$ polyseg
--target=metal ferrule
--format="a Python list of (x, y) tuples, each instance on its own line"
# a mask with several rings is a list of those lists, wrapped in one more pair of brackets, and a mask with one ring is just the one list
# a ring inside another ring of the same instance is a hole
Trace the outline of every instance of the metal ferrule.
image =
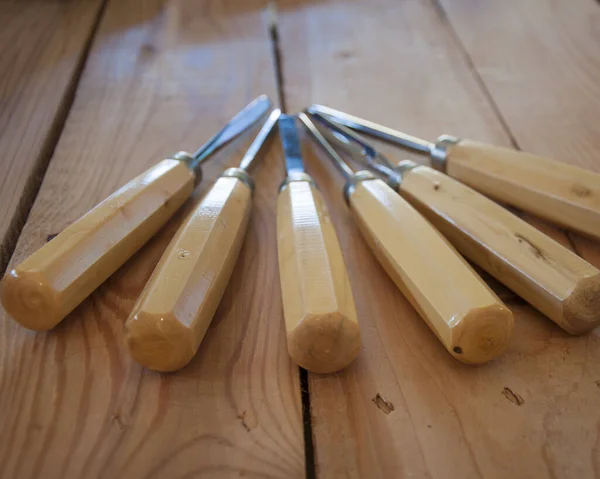
[(182, 162), (194, 173), (195, 177), (195, 185), (199, 184), (202, 178), (202, 172), (200, 167), (197, 163), (195, 159), (192, 154), (184, 151), (181, 151), (176, 154), (171, 157), (171, 158)]
[(240, 168), (232, 167), (224, 171), (220, 176), (223, 177), (230, 177), (239, 179), (243, 183), (249, 188), (252, 193), (254, 190), (254, 183), (252, 179), (246, 171)]
[(433, 147), (430, 153), (433, 168), (444, 173), (446, 165), (446, 161), (448, 150), (451, 146), (457, 144), (461, 139), (448, 135), (443, 135), (438, 138)]
[(400, 162), (394, 169), (398, 177), (397, 190), (399, 189), (406, 174), (412, 170), (420, 165), (411, 160), (404, 160)]
[(348, 179), (345, 185), (343, 190), (344, 196), (347, 202), (349, 202), (351, 196), (354, 192), (357, 184), (364, 181), (370, 180), (379, 179), (378, 177), (369, 171), (364, 170), (355, 173)]
[(309, 182), (313, 187), (317, 188), (317, 187), (313, 179), (307, 173), (301, 172), (291, 172), (285, 179), (282, 183), (279, 188), (279, 192), (281, 192), (287, 187), (289, 183), (294, 182)]
[(384, 180), (393, 190), (398, 190), (402, 181), (402, 175), (395, 169), (389, 169), (389, 172), (385, 172)]

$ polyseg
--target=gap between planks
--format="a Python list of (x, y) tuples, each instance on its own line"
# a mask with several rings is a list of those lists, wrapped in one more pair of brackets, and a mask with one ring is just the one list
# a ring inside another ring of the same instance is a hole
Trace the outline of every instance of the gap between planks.
[[(302, 419), (304, 436), (305, 458), (305, 473), (307, 479), (316, 479), (315, 454), (313, 436), (308, 373), (305, 369), (298, 367), (300, 383), (302, 410)], [(266, 10), (267, 16), (267, 27), (271, 46), (272, 64), (273, 64), (279, 107), (283, 113), (287, 113), (285, 93), (285, 86), (283, 72), (283, 55), (280, 43), (279, 28), (277, 20), (276, 8), (274, 3), (269, 3)]]
[[(467, 49), (461, 40), (444, 7), (439, 0), (429, 0), (438, 14), (442, 23), (446, 25), (452, 39), (457, 48), (460, 52), (470, 73), (471, 73), (476, 83), (490, 106), (493, 113), (509, 140), (513, 148), (520, 151), (523, 151), (501, 110), (477, 69)], [(559, 227), (557, 227), (565, 236), (572, 251), (579, 256), (582, 256), (578, 249), (570, 231)], [(523, 211), (517, 210), (518, 217), (523, 217)]]
[(71, 77), (64, 92), (64, 97), (57, 110), (41, 148), (36, 162), (24, 186), (17, 210), (9, 225), (6, 239), (0, 246), (0, 275), (6, 271), (9, 261), (13, 254), (18, 240), (25, 225), (37, 196), (53, 155), (62, 133), (75, 98), (79, 83), (86, 65), (95, 38), (109, 0), (102, 0), (91, 28), (85, 42)]

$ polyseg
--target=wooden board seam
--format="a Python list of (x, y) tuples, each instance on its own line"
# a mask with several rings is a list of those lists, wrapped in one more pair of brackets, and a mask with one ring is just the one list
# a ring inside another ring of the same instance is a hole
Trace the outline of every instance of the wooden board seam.
[(77, 61), (73, 74), (66, 88), (63, 99), (54, 117), (33, 168), (23, 188), (17, 209), (9, 224), (6, 236), (0, 247), (0, 272), (4, 273), (15, 249), (16, 245), (36, 198), (61, 136), (75, 98), (78, 86), (84, 70), (95, 36), (103, 17), (108, 0), (102, 0), (95, 17), (94, 22)]

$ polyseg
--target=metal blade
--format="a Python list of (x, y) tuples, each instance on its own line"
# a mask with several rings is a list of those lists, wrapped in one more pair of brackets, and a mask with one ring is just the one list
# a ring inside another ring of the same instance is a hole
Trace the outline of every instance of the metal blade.
[(391, 178), (395, 177), (394, 166), (384, 155), (379, 152), (370, 144), (354, 132), (330, 119), (318, 113), (311, 114), (330, 134), (330, 142), (344, 149), (356, 162), (367, 165), (384, 175)]
[(201, 164), (207, 158), (233, 139), (245, 131), (264, 116), (271, 109), (271, 100), (265, 95), (261, 95), (255, 99), (250, 103), (235, 116), (215, 135), (196, 152), (193, 156), (195, 160), (195, 165)]
[(302, 159), (300, 143), (298, 132), (294, 116), (286, 115), (281, 115), (278, 124), (280, 137), (283, 149), (285, 160), (287, 174), (295, 172), (304, 172), (304, 168)]
[[(334, 133), (329, 130), (319, 130), (314, 123), (310, 120), (308, 116), (303, 113), (299, 113), (298, 116), (313, 138), (316, 142), (329, 156), (335, 165), (346, 178), (350, 178), (353, 174), (352, 170), (341, 157), (332, 146), (330, 142), (334, 141), (339, 142), (339, 139), (335, 138)], [(354, 144), (349, 146), (354, 148)]]
[(320, 105), (315, 104), (307, 108), (306, 111), (312, 114), (320, 114), (328, 117), (337, 122), (356, 130), (399, 146), (413, 150), (422, 153), (431, 154), (435, 145), (427, 141), (378, 124), (355, 116)]
[(280, 109), (275, 109), (270, 115), (242, 159), (240, 164), (240, 168), (248, 171), (249, 167), (254, 159), (255, 159), (262, 150), (266, 144), (266, 141), (273, 131), (277, 123), (281, 113)]

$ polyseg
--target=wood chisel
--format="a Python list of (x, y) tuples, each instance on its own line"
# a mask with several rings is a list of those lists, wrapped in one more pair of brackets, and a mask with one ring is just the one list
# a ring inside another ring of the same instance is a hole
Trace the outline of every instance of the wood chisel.
[(295, 116), (282, 115), (279, 121), (279, 132), (285, 158), (287, 176), (280, 189), (277, 206), (277, 239), (279, 266), (288, 349), (291, 357), (298, 365), (312, 372), (321, 373), (334, 372), (350, 364), (359, 352), (361, 342), (358, 322), (352, 293), (344, 260), (335, 231), (328, 214), (324, 201), (313, 180), (304, 170)]
[(600, 271), (577, 255), (493, 201), (465, 185), (434, 169), (406, 160), (394, 165), (382, 154), (356, 134), (316, 113), (313, 117), (336, 133), (330, 142), (345, 149), (357, 161), (365, 162), (387, 177), (401, 195), (428, 219), (461, 253), (526, 300), (558, 325), (571, 334), (580, 334), (590, 331), (600, 323)]
[(193, 155), (182, 152), (160, 162), (115, 192), (5, 275), (0, 286), (1, 299), (5, 309), (12, 318), (24, 326), (34, 330), (47, 330), (54, 327), (150, 239), (187, 199), (201, 178), (200, 166), (207, 158), (267, 114), (271, 107), (269, 98), (262, 95), (245, 107), (228, 124)]
[(514, 320), (511, 312), (459, 254), (435, 228), (389, 186), (369, 171), (361, 171), (354, 173), (325, 138), (328, 132), (321, 133), (305, 114), (298, 114), (313, 138), (324, 150), (347, 179), (344, 193), (357, 223), (367, 242), (377, 258), (391, 278), (452, 355), (464, 363), (484, 363), (496, 357), (506, 348), (513, 334)]
[(174, 371), (183, 367), (194, 357), (220, 302), (238, 257), (250, 218), (254, 185), (248, 171), (254, 160), (263, 150), (267, 140), (277, 123), (281, 111), (274, 109), (243, 158), (238, 168), (228, 168), (219, 178), (198, 204), (190, 213), (169, 244), (140, 297), (125, 325), (125, 337), (131, 356), (143, 366), (158, 371)]
[(218, 306), (230, 278), (240, 250), (250, 217), (253, 183), (248, 171), (254, 160), (263, 150), (267, 140), (277, 123), (281, 111), (274, 109), (242, 159), (239, 167), (226, 170), (188, 216), (170, 243), (158, 264), (125, 325), (126, 341), (131, 355), (139, 363), (148, 368), (165, 372), (180, 369), (194, 357)]
[(359, 131), (402, 147), (430, 156), (433, 167), (485, 194), (490, 197), (589, 236), (600, 239), (600, 174), (553, 160), (516, 150), (443, 135), (435, 143), (429, 142), (360, 118), (320, 105), (313, 105), (306, 110), (310, 113), (320, 113), (337, 122)]

